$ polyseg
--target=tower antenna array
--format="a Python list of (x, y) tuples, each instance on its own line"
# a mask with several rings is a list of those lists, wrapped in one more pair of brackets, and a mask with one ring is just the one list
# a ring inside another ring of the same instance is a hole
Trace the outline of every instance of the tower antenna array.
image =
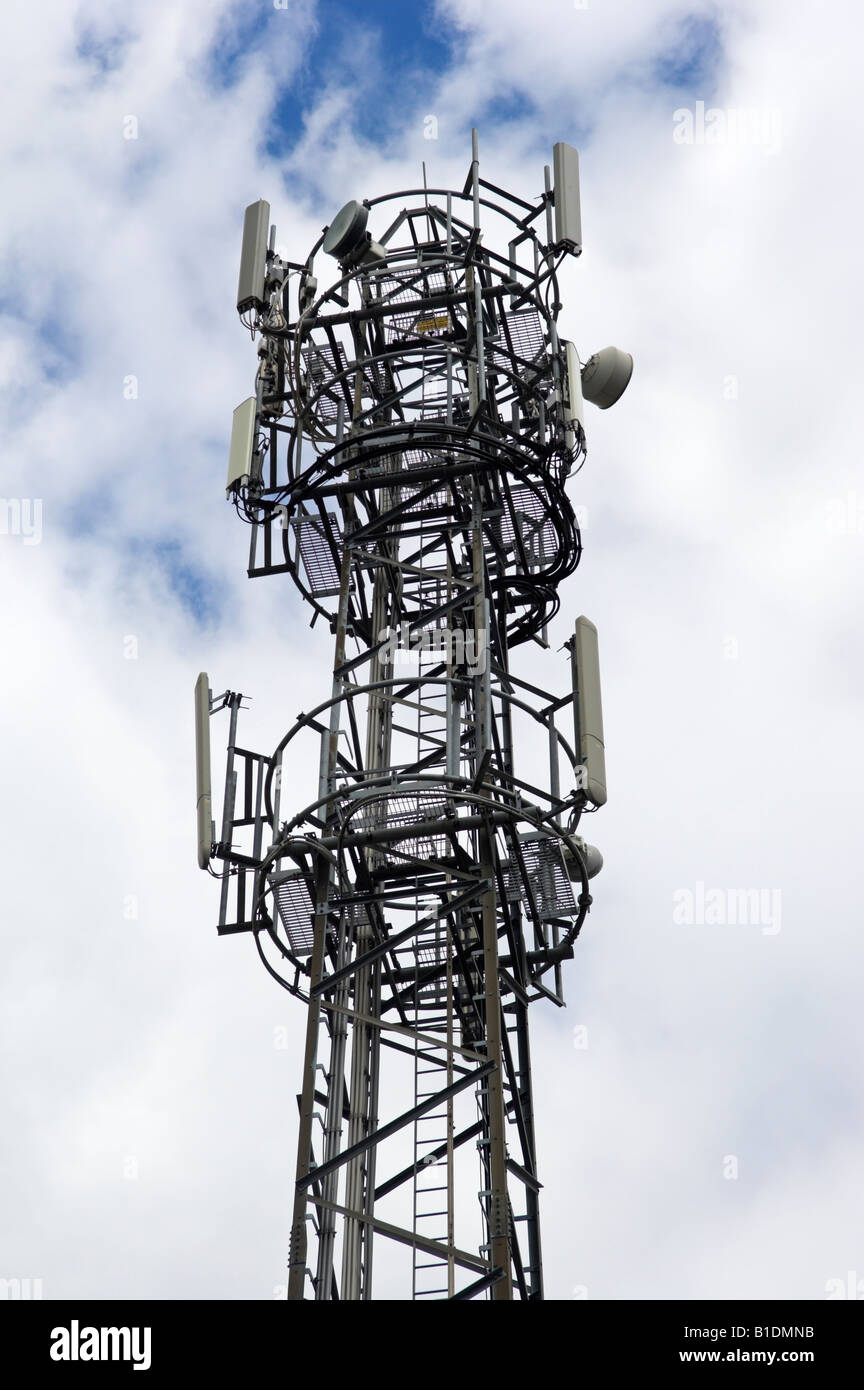
[[(578, 832), (581, 816), (606, 802), (606, 786), (596, 627), (580, 616), (569, 641), (570, 688), (560, 696), (517, 674), (512, 653), (530, 642), (548, 650), (547, 625), (559, 610), (559, 587), (578, 565), (582, 540), (566, 486), (585, 459), (584, 401), (608, 408), (628, 385), (633, 359), (609, 347), (582, 366), (573, 343), (559, 336), (559, 267), (582, 252), (578, 152), (557, 143), (540, 200), (531, 203), (481, 178), (476, 131), (463, 188), (405, 189), (343, 207), (301, 263), (278, 256), (267, 202), (246, 209), (237, 308), (258, 343), (256, 392), (234, 412), (226, 493), (250, 531), (249, 576), (286, 574), (334, 637), (330, 683), (315, 708), (299, 717), (268, 756), (238, 744), (239, 693), (213, 695), (205, 672), (196, 685), (199, 863), (221, 879), (219, 933), (250, 933), (266, 968), (306, 1009), (289, 1261), (288, 1299), (370, 1299), (376, 1248), (375, 1291), (387, 1297), (541, 1299), (543, 1287), (528, 1010), (539, 999), (563, 1005), (563, 972), (591, 904), (589, 883), (603, 860)], [(211, 820), (209, 715), (225, 709), (230, 721), (221, 826)], [(301, 810), (294, 807), (301, 768), (319, 769)]]

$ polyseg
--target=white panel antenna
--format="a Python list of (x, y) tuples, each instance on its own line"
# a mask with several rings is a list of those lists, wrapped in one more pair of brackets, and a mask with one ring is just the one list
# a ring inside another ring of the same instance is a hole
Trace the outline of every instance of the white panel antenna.
[(595, 806), (602, 806), (607, 801), (605, 758), (597, 628), (583, 615), (576, 620), (574, 637), (570, 643), (574, 693), (574, 712), (576, 752), (584, 769), (582, 790)]
[(238, 486), (246, 486), (252, 476), (257, 412), (257, 399), (253, 396), (246, 400), (234, 410), (233, 416), (226, 490), (226, 494), (230, 495), (231, 491)]
[(245, 212), (237, 297), (237, 310), (241, 313), (250, 308), (262, 309), (265, 303), (264, 294), (269, 230), (270, 206), (267, 201), (260, 199), (248, 207)]
[(214, 828), (212, 818), (212, 801), (209, 722), (210, 716), (210, 696), (209, 679), (206, 672), (201, 672), (196, 682), (195, 691), (196, 783), (197, 809), (198, 864), (201, 869), (206, 869), (209, 864), (214, 837)]
[(584, 432), (584, 405), (582, 388), (581, 367), (576, 349), (573, 343), (567, 342), (565, 346), (567, 381), (567, 401), (565, 407), (565, 442), (570, 450), (574, 447), (576, 439), (575, 424)]
[(582, 248), (581, 208), (579, 173), (579, 155), (575, 148), (563, 142), (557, 142), (553, 148), (554, 206), (555, 218), (555, 242), (558, 247), (565, 247), (574, 254), (580, 255)]

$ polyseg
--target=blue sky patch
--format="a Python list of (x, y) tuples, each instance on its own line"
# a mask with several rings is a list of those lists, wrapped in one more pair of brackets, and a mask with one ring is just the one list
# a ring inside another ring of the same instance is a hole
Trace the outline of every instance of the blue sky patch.
[(138, 569), (146, 567), (148, 563), (155, 566), (184, 610), (203, 626), (218, 622), (221, 611), (220, 595), (211, 575), (188, 559), (181, 542), (174, 540), (149, 540), (139, 539), (128, 541), (127, 552), (131, 563)]
[(684, 18), (677, 29), (673, 40), (654, 62), (654, 78), (660, 84), (702, 97), (711, 92), (715, 86), (718, 68), (723, 55), (723, 44), (718, 20), (713, 16), (693, 14)]
[(75, 51), (76, 57), (87, 65), (95, 77), (106, 77), (121, 67), (124, 59), (126, 50), (133, 36), (129, 31), (123, 28), (116, 29), (112, 32), (102, 31), (95, 25), (88, 25), (81, 32), (77, 41)]
[[(405, 114), (422, 101), (451, 62), (452, 54), (431, 0), (317, 0), (313, 33), (299, 66), (276, 91), (264, 143), (265, 152), (274, 159), (284, 159), (303, 132), (305, 116), (315, 108), (328, 85), (342, 85), (347, 78), (355, 81), (359, 100), (354, 116), (358, 130), (368, 138), (385, 139), (404, 124)], [(209, 56), (212, 81), (226, 87), (235, 79), (244, 53), (266, 32), (268, 43), (278, 44), (280, 26), (291, 25), (290, 3), (284, 10), (271, 9), (224, 32)]]

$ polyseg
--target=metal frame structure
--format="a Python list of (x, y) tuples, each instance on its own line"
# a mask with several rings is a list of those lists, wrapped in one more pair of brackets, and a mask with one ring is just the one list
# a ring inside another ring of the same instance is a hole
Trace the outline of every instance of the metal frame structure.
[[(382, 1286), (413, 1298), (543, 1298), (528, 1008), (538, 998), (563, 1005), (563, 972), (590, 905), (589, 881), (599, 858), (576, 833), (581, 814), (605, 800), (599, 697), (582, 698), (598, 678), (575, 633), (571, 689), (557, 697), (511, 671), (511, 651), (527, 641), (546, 646), (546, 625), (559, 608), (558, 587), (580, 561), (580, 533), (564, 484), (585, 458), (576, 350), (558, 338), (558, 269), (565, 256), (579, 253), (578, 188), (547, 188), (534, 205), (481, 178), (475, 131), (469, 173), (461, 191), (422, 187), (347, 206), (301, 264), (277, 257), (266, 203), (248, 209), (238, 308), (259, 343), (256, 395), (235, 413), (228, 494), (251, 531), (249, 576), (287, 574), (335, 637), (330, 692), (265, 757), (237, 745), (239, 694), (211, 697), (201, 676), (197, 708), (230, 710), (222, 829), (198, 853), (221, 877), (220, 933), (249, 932), (268, 971), (306, 1007), (306, 1023), (289, 1262), (288, 1299), (371, 1299), (374, 1251), (385, 1240), (404, 1256), (387, 1260)], [(317, 743), (318, 785), (308, 804), (284, 819), (286, 775), (309, 738)], [(549, 755), (545, 787), (520, 774), (514, 751), (524, 722), (539, 726)], [(320, 294), (314, 266), (336, 243), (334, 279)], [(556, 145), (556, 178), (570, 180), (575, 151)], [(205, 787), (199, 780), (199, 825), (209, 804), (209, 749)], [(485, 235), (488, 223), (503, 237), (496, 251)], [(383, 228), (376, 242), (365, 229), (368, 216)]]

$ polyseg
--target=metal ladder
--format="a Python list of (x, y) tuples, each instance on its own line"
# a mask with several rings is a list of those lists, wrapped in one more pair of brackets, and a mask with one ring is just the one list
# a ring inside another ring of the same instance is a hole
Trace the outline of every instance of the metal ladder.
[[(452, 1098), (414, 1121), (413, 1231), (426, 1239), (442, 1243), (442, 1255), (413, 1247), (412, 1298), (448, 1298), (453, 1292), (453, 1265), (445, 1250), (453, 1244), (453, 1103)], [(414, 1041), (414, 1105), (421, 1105), (453, 1080), (451, 1054), (446, 1045), (453, 1037), (452, 986), (449, 969), (446, 976), (418, 989), (418, 1000), (435, 1005), (433, 1009), (414, 1006), (415, 1029), (442, 1041)], [(419, 936), (415, 946), (415, 980), (424, 969), (449, 957), (449, 942), (446, 924), (440, 921)]]
[[(413, 948), (415, 979), (414, 1026), (418, 1032), (442, 1041), (414, 1041), (414, 1106), (420, 1105), (453, 1081), (452, 1053), (446, 1044), (454, 1042), (453, 1001), (449, 933), (446, 921), (439, 920), (416, 936)], [(453, 1098), (414, 1120), (413, 1230), (418, 1234), (445, 1247), (454, 1245), (453, 1172)], [(418, 688), (417, 735), (417, 759), (436, 753), (440, 766), (446, 762), (447, 691), (443, 684)], [(414, 1247), (412, 1253), (412, 1298), (448, 1298), (454, 1292), (454, 1266), (445, 1249), (441, 1255)], [(441, 576), (431, 576), (422, 587), (431, 604), (441, 604), (445, 589)], [(418, 652), (418, 674), (442, 664), (439, 651)], [(421, 987), (419, 977), (426, 968), (447, 962), (446, 974)]]

